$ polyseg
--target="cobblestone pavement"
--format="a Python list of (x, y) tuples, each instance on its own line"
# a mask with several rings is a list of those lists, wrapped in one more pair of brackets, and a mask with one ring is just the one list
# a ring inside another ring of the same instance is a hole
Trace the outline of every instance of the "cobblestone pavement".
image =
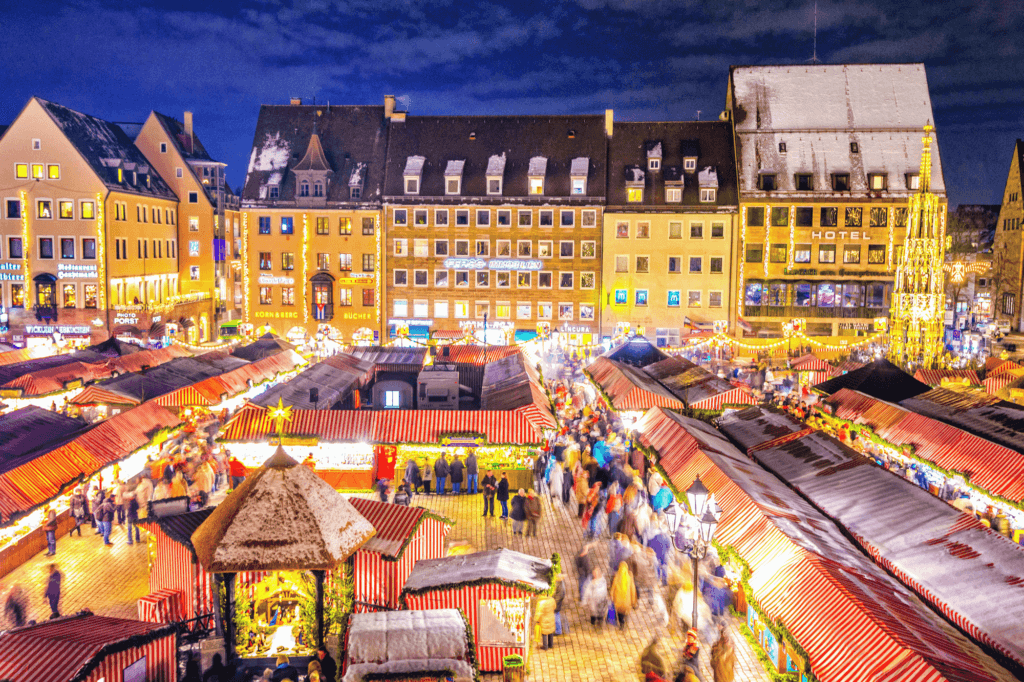
[(50, 609), (44, 594), (48, 579), (50, 563), (56, 563), (63, 575), (60, 608), (61, 614), (71, 614), (86, 608), (98, 615), (135, 619), (138, 615), (137, 600), (148, 593), (148, 552), (145, 534), (141, 534), (142, 542), (129, 547), (126, 542), (127, 536), (123, 528), (115, 524), (111, 537), (112, 546), (104, 546), (100, 535), (87, 525), (82, 527), (82, 536), (64, 536), (57, 541), (57, 556), (47, 557), (45, 550), (0, 580), (4, 593), (11, 585), (20, 584), (29, 598), (28, 618), (39, 621), (49, 617)]
[[(482, 496), (457, 496), (415, 495), (412, 504), (424, 507), (457, 521), (449, 536), (449, 542), (467, 542), (478, 550), (507, 548), (545, 558), (556, 552), (560, 553), (566, 580), (567, 597), (562, 612), (569, 620), (569, 635), (555, 636), (555, 646), (549, 650), (532, 649), (528, 664), (529, 680), (539, 682), (618, 682), (640, 680), (639, 656), (655, 635), (663, 631), (650, 606), (650, 601), (644, 600), (630, 616), (623, 632), (606, 623), (598, 628), (592, 626), (578, 599), (579, 590), (574, 567), (574, 557), (584, 544), (582, 529), (575, 516), (560, 504), (550, 505), (546, 499), (537, 538), (525, 538), (511, 533), (511, 521), (503, 522), (498, 517), (482, 519)], [(757, 681), (770, 679), (738, 628), (739, 622), (729, 619), (728, 626), (736, 652), (735, 680), (740, 681)], [(675, 664), (684, 639), (678, 635), (662, 637), (661, 651), (666, 661)], [(710, 646), (703, 635), (700, 660), (705, 682), (714, 680), (709, 663)], [(702, 634), (711, 634), (711, 613), (703, 603), (699, 618)], [(607, 542), (600, 542), (598, 556), (602, 567), (607, 565)], [(497, 680), (499, 675), (487, 676)]]

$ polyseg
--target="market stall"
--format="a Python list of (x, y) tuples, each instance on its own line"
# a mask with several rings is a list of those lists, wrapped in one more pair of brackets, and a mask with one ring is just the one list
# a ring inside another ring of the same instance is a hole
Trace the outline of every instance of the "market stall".
[(401, 595), (402, 605), (407, 608), (423, 610), (457, 608), (462, 610), (470, 625), (476, 644), (480, 671), (501, 671), (503, 657), (515, 654), (527, 659), (532, 631), (531, 602), (534, 596), (549, 590), (553, 579), (551, 561), (506, 549), (494, 550), (418, 562), (411, 572)]
[(461, 682), (479, 679), (472, 637), (466, 619), (456, 608), (398, 611), (354, 614), (349, 618), (345, 638), (347, 643), (343, 666), (343, 682), (359, 682), (384, 679), (401, 682), (443, 682), (448, 678)]
[[(181, 595), (181, 618), (191, 619), (201, 615), (212, 614), (214, 610), (213, 587), (213, 576), (200, 566), (190, 537), (213, 511), (213, 506), (201, 510), (166, 516), (152, 516), (141, 521), (139, 525), (148, 534), (149, 558), (149, 588), (152, 595), (170, 591)], [(140, 601), (140, 619), (143, 608)]]
[(978, 387), (983, 385), (976, 371), (965, 369), (919, 369), (914, 373), (914, 378), (932, 387)]
[(800, 386), (814, 386), (830, 378), (835, 374), (836, 368), (828, 362), (812, 354), (807, 354), (791, 361), (790, 366), (793, 371), (797, 373)]
[(0, 635), (0, 678), (28, 682), (177, 682), (177, 631), (173, 626), (93, 615), (86, 610), (78, 614), (10, 630)]
[[(333, 610), (338, 604), (329, 604), (325, 590), (327, 574), (338, 568), (376, 533), (372, 525), (345, 499), (309, 469), (296, 463), (279, 445), (274, 455), (255, 471), (202, 522), (190, 538), (202, 569), (219, 575), (224, 584), (226, 611), (223, 615), (227, 658), (233, 658), (235, 647), (261, 663), (282, 652), (302, 656), (310, 655), (326, 639), (325, 624), (325, 610)], [(260, 573), (251, 591), (236, 591), (236, 575)]]
[(409, 575), (418, 561), (445, 557), (445, 541), (454, 521), (432, 513), (421, 507), (410, 507), (386, 503), (375, 500), (350, 497), (349, 500), (359, 513), (372, 524), (376, 532), (353, 556), (354, 595), (355, 612), (363, 612), (371, 605), (393, 609), (399, 608), (399, 597)]

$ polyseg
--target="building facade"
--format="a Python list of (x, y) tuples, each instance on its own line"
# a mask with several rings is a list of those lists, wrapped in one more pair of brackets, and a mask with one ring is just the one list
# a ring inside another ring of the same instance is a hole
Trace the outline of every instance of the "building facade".
[[(899, 65), (821, 65), (734, 67), (730, 72), (726, 111), (733, 125), (740, 199), (739, 226), (740, 256), (735, 279), (740, 318), (739, 327), (764, 336), (781, 336), (784, 322), (804, 319), (806, 334), (839, 336), (871, 333), (875, 319), (887, 316), (892, 294), (893, 272), (906, 236), (909, 197), (918, 190), (923, 127), (934, 119), (923, 64)], [(945, 208), (945, 192), (937, 144), (933, 149), (931, 187)]]
[(265, 106), (261, 108), (245, 185), (241, 194), (241, 278), (242, 320), (254, 329), (269, 328), (297, 342), (320, 333), (338, 342), (372, 342), (380, 337), (382, 316), (381, 267), (382, 234), (381, 205), (388, 126), (393, 109), (393, 97), (386, 106), (360, 106), (302, 105), (299, 99), (286, 106)]
[(997, 222), (992, 258), (992, 270), (987, 274), (994, 310), (994, 319), (1009, 324), (1011, 330), (1018, 331), (1022, 329), (1022, 302), (1024, 298), (1024, 279), (1021, 274), (1024, 263), (1024, 241), (1020, 233), (1024, 222), (1024, 199), (1022, 195), (1022, 164), (1024, 160), (1024, 141), (1018, 139), (1015, 144)]
[(599, 335), (599, 296), (602, 289), (602, 232), (606, 179), (606, 128), (602, 116), (513, 116), (445, 117), (410, 116), (391, 123), (384, 202), (386, 232), (385, 265), (387, 331), (391, 336), (402, 333), (421, 338), (469, 334), (489, 343), (508, 343), (531, 338), (541, 329), (564, 334), (572, 342), (593, 342)]
[(11, 174), (4, 198), (0, 267), (3, 314), (0, 336), (19, 345), (56, 341), (75, 344), (95, 343), (116, 334), (140, 341), (163, 339), (170, 332), (157, 315), (142, 319), (135, 310), (145, 307), (163, 316), (163, 320), (188, 320), (195, 331), (178, 330), (195, 341), (201, 340), (199, 322), (206, 309), (181, 296), (178, 239), (178, 200), (176, 194), (121, 127), (38, 98), (31, 99), (0, 140), (0, 166)]
[(736, 233), (738, 202), (731, 132), (728, 122), (610, 123), (608, 200), (604, 215), (603, 288), (601, 303), (602, 336), (612, 336), (626, 328), (644, 333), (660, 346), (678, 346), (694, 330), (713, 330), (717, 321), (733, 328), (737, 314), (733, 285), (737, 252)]

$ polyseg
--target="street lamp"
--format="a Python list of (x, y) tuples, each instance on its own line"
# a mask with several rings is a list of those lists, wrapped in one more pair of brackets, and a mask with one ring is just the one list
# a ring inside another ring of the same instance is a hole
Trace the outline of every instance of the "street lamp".
[(693, 587), (694, 595), (692, 628), (697, 629), (698, 613), (698, 577), (699, 563), (707, 554), (707, 549), (711, 545), (721, 514), (721, 509), (708, 490), (700, 480), (699, 475), (687, 490), (686, 493), (691, 513), (698, 518), (698, 537), (695, 543), (686, 543), (685, 550), (676, 543), (676, 548), (681, 551), (685, 551), (690, 557), (692, 562)]

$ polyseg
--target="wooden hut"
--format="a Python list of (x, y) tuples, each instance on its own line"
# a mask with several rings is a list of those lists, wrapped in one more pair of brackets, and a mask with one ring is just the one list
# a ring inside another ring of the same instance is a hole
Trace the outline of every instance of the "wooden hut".
[(201, 567), (190, 537), (213, 511), (213, 506), (201, 510), (162, 517), (151, 517), (140, 522), (140, 526), (153, 536), (153, 560), (149, 577), (150, 594), (140, 599), (140, 620), (152, 620), (165, 615), (156, 606), (160, 601), (151, 597), (155, 595), (165, 595), (169, 592), (177, 592), (179, 596), (181, 618), (186, 620), (213, 613), (214, 605), (212, 575)]

